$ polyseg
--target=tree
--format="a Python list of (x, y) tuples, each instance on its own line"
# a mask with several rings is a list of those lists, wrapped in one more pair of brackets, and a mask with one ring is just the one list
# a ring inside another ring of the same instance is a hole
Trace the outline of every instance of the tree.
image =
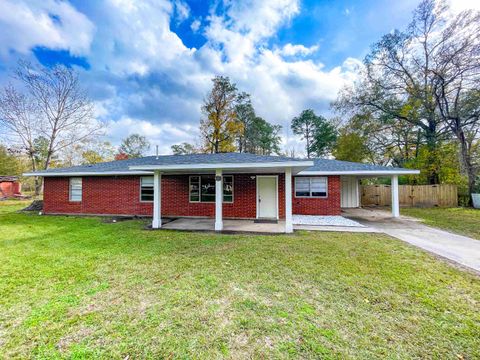
[(205, 99), (202, 108), (202, 112), (204, 116), (201, 120), (200, 130), (205, 142), (206, 150), (212, 153), (235, 151), (234, 138), (243, 131), (242, 125), (237, 120), (235, 108), (237, 97), (237, 90), (236, 85), (231, 83), (229, 77), (217, 76), (212, 79), (213, 85), (212, 89)]
[(342, 128), (339, 133), (339, 135), (332, 151), (333, 156), (338, 160), (357, 162), (361, 162), (365, 161), (368, 157), (368, 151), (367, 147), (365, 143), (365, 139), (361, 137), (358, 133), (350, 131), (346, 128)]
[(113, 161), (115, 154), (115, 149), (110, 142), (106, 141), (101, 142), (95, 142), (87, 144), (83, 147), (81, 155), (82, 157), (82, 164), (94, 164), (102, 162)]
[[(475, 163), (471, 146), (478, 133), (480, 125), (480, 13), (470, 10), (463, 12), (453, 19), (443, 30), (437, 43), (436, 58), (436, 63), (431, 70), (433, 74), (433, 89), (440, 116), (445, 122), (460, 145), (460, 156), (464, 170), (468, 178), (469, 193), (473, 192), (476, 185), (476, 180), (480, 164)], [(440, 15), (433, 12), (430, 7), (421, 8), (423, 17), (430, 18)]]
[[(41, 168), (48, 169), (53, 158), (59, 155), (61, 151), (83, 141), (100, 135), (102, 131), (102, 124), (93, 118), (93, 105), (79, 84), (78, 74), (72, 69), (59, 65), (52, 68), (34, 67), (26, 62), (20, 62), (14, 73), (14, 80), (19, 83), (18, 90), (12, 85), (6, 86), (0, 96), (0, 126), (5, 129), (8, 136), (25, 151), (30, 160), (32, 171), (38, 170), (37, 157), (34, 140), (39, 138), (46, 139), (47, 144), (45, 152), (45, 158)], [(40, 189), (40, 181), (35, 179), (35, 192), (38, 196)]]
[(102, 133), (103, 125), (93, 118), (93, 105), (86, 93), (80, 86), (78, 75), (73, 69), (60, 65), (50, 68), (35, 68), (26, 62), (21, 62), (15, 73), (15, 77), (22, 82), (29, 92), (41, 114), (41, 133), (48, 141), (48, 147), (44, 166), (47, 170), (54, 155), (63, 149), (84, 140), (98, 136)]
[(171, 149), (174, 155), (178, 155), (193, 154), (198, 153), (198, 149), (193, 145), (186, 142), (184, 142), (180, 144), (171, 145)]
[(301, 136), (302, 140), (306, 140), (306, 146), (307, 158), (311, 158), (312, 149), (312, 145), (317, 125), (319, 120), (312, 109), (302, 111), (300, 115), (292, 120), (291, 127), (294, 134)]
[(238, 95), (236, 102), (235, 109), (237, 120), (241, 125), (242, 131), (237, 132), (237, 147), (239, 152), (252, 152), (251, 148), (254, 147), (252, 144), (255, 133), (252, 129), (252, 124), (254, 123), (256, 116), (254, 108), (251, 101), (251, 95), (245, 92), (243, 92)]
[(104, 160), (102, 156), (97, 152), (93, 150), (87, 150), (82, 153), (82, 163), (86, 165), (96, 164), (99, 163), (104, 162)]
[(313, 153), (318, 157), (326, 156), (331, 152), (336, 142), (338, 133), (336, 128), (333, 124), (329, 122), (322, 116), (318, 116), (318, 120), (319, 120), (314, 133), (312, 146), (311, 151)]
[(245, 151), (251, 153), (265, 155), (280, 154), (280, 147), (281, 139), (279, 134), (281, 130), (281, 125), (272, 125), (262, 118), (256, 116), (246, 130), (245, 139), (246, 137)]
[[(34, 142), (35, 138), (41, 133), (41, 129), (38, 125), (41, 121), (40, 112), (37, 105), (32, 98), (25, 95), (17, 91), (11, 84), (4, 88), (0, 98), (0, 126), (4, 129), (4, 133), (9, 134), (13, 137), (13, 142), (19, 146), (27, 155), (30, 161), (32, 171), (37, 171), (36, 150)], [(40, 191), (40, 181), (38, 177), (34, 177), (34, 183), (35, 195), (38, 195)]]
[(418, 134), (417, 150), (426, 146), (425, 152), (428, 156), (425, 167), (429, 183), (439, 183), (439, 147), (454, 136), (463, 145), (462, 156), (466, 167), (472, 170), (469, 176), (473, 179), (473, 169), (468, 163), (468, 151), (463, 128), (470, 126), (477, 113), (471, 106), (468, 112), (465, 105), (472, 102), (462, 100), (468, 98), (467, 92), (478, 89), (479, 77), (479, 58), (480, 20), (478, 12), (468, 11), (452, 17), (445, 2), (430, 0), (423, 0), (414, 12), (412, 21), (405, 31), (395, 31), (383, 36), (381, 40), (374, 45), (365, 59), (365, 68), (360, 78), (353, 87), (344, 90), (334, 106), (344, 112), (370, 113), (376, 121), (387, 128), (404, 130), (408, 127), (408, 133)]
[(119, 153), (123, 153), (129, 158), (138, 158), (143, 156), (150, 148), (150, 144), (146, 137), (138, 134), (133, 134), (124, 139), (123, 139), (121, 144), (119, 148)]
[(21, 175), (25, 168), (22, 162), (18, 157), (13, 154), (4, 146), (0, 144), (0, 175)]
[(306, 146), (307, 158), (309, 158), (313, 155), (318, 156), (324, 156), (331, 150), (335, 142), (337, 134), (335, 126), (327, 121), (323, 116), (317, 116), (312, 109), (303, 110), (300, 115), (292, 120), (291, 127), (294, 134), (301, 136), (302, 140), (306, 140)]

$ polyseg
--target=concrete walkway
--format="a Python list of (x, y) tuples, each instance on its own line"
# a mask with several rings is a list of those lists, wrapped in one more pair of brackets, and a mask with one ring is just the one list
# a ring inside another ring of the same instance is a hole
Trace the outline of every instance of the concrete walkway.
[(372, 209), (351, 209), (345, 210), (343, 215), (367, 226), (378, 230), (384, 233), (416, 246), (476, 271), (480, 273), (480, 240), (473, 239), (465, 236), (458, 235), (442, 230), (421, 224), (419, 220), (409, 217), (391, 218), (390, 213), (382, 210)]

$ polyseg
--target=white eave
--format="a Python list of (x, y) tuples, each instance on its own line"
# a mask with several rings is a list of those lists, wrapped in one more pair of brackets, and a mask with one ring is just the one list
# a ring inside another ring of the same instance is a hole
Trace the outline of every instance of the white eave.
[(390, 170), (363, 170), (341, 171), (300, 171), (297, 175), (340, 175), (373, 176), (398, 175), (416, 175), (420, 174), (420, 170), (397, 170), (394, 169)]
[(79, 172), (72, 171), (70, 172), (43, 172), (27, 173), (23, 173), (23, 176), (29, 177), (32, 176), (55, 177), (59, 177), (84, 176), (114, 176), (119, 175), (117, 176), (124, 175), (150, 175), (154, 174), (150, 171), (113, 171), (91, 172), (87, 172), (83, 171)]

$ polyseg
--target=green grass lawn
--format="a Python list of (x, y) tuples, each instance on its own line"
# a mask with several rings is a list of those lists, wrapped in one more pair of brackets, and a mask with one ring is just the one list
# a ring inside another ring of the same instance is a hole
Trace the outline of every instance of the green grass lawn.
[(418, 218), (422, 220), (425, 224), (440, 228), (480, 240), (480, 210), (471, 208), (401, 208), (401, 214)]
[(480, 357), (480, 278), (459, 270), (399, 241), (378, 234), (316, 233), (305, 232), (276, 236), (230, 235), (143, 230), (144, 221), (105, 223), (100, 219), (28, 215), (14, 213), (21, 205), (12, 202), (0, 204), (0, 358), (21, 358), (173, 358), (393, 358), (475, 359)]

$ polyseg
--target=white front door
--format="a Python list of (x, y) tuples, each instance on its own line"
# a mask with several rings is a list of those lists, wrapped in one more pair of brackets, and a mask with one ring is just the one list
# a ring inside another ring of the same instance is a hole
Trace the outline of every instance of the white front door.
[(257, 176), (257, 218), (264, 218), (277, 219), (277, 176)]

